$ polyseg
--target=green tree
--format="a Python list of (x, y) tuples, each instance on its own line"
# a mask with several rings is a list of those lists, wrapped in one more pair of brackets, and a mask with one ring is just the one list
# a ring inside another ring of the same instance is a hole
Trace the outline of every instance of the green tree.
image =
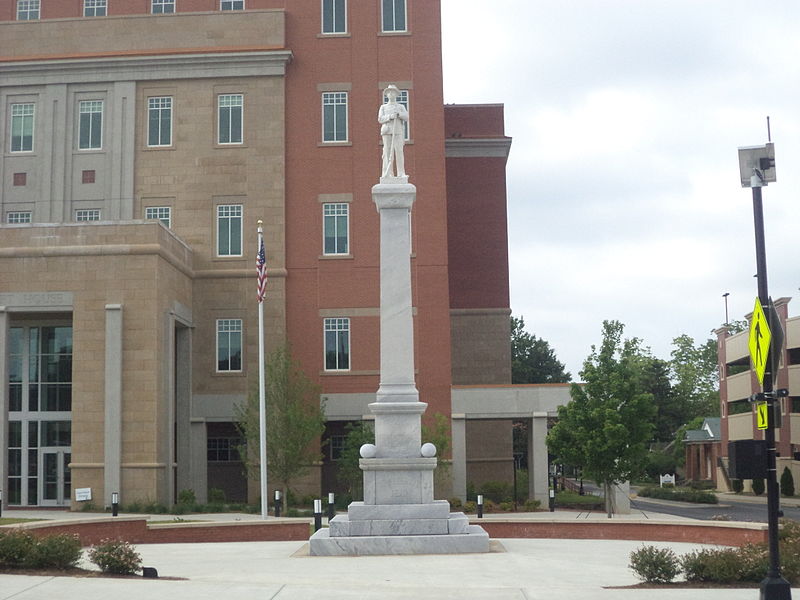
[(652, 422), (656, 412), (651, 393), (643, 391), (641, 372), (642, 350), (638, 339), (622, 340), (624, 327), (619, 321), (603, 321), (603, 340), (599, 348), (593, 347), (590, 355), (585, 361), (580, 375), (585, 384), (571, 386), (571, 402), (558, 408), (558, 421), (549, 432), (547, 439), (548, 446), (556, 461), (570, 466), (581, 467), (586, 475), (604, 487), (609, 518), (613, 511), (611, 490), (613, 485), (642, 475), (647, 461), (648, 444), (652, 437)]
[(451, 438), (450, 433), (449, 419), (444, 415), (440, 413), (436, 413), (433, 418), (433, 423), (430, 425), (423, 424), (421, 428), (421, 435), (423, 443), (429, 442), (434, 444), (437, 450), (437, 466), (434, 476), (435, 484), (438, 490), (450, 489), (450, 482), (451, 462), (445, 458), (450, 451)]
[(375, 443), (374, 427), (372, 421), (360, 421), (355, 423), (348, 423), (345, 429), (346, 435), (337, 465), (337, 479), (340, 485), (346, 489), (348, 495), (354, 500), (363, 500), (363, 473), (359, 467), (360, 449), (363, 444)]
[(685, 334), (673, 339), (670, 365), (675, 395), (679, 400), (684, 412), (684, 422), (698, 416), (719, 416), (719, 376), (716, 340), (710, 339), (701, 344), (696, 344), (692, 337)]
[(539, 383), (567, 383), (571, 381), (571, 374), (565, 371), (565, 365), (558, 361), (554, 351), (546, 341), (525, 331), (524, 317), (517, 318), (511, 315), (511, 348), (512, 370), (512, 383), (518, 384)]
[[(267, 359), (265, 389), (267, 427), (267, 452), (268, 478), (276, 482), (283, 491), (283, 497), (288, 502), (288, 493), (291, 483), (307, 473), (313, 463), (321, 459), (320, 445), (317, 441), (325, 427), (324, 410), (319, 398), (319, 387), (312, 382), (292, 358), (288, 347), (284, 345), (276, 349)], [(246, 451), (242, 452), (248, 472), (252, 476), (258, 476), (260, 463), (259, 456), (259, 403), (257, 387), (248, 397), (246, 404), (236, 408), (237, 427), (245, 443)]]
[(670, 379), (670, 364), (666, 361), (652, 357), (649, 353), (642, 355), (639, 359), (640, 374), (642, 389), (652, 395), (656, 410), (653, 435), (654, 441), (661, 442), (669, 442), (673, 440), (677, 430), (685, 421), (685, 414), (681, 403), (676, 394)]

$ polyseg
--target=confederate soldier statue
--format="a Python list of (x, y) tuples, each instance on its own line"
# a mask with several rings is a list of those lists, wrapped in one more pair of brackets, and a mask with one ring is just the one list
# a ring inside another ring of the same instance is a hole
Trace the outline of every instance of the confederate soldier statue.
[[(383, 145), (382, 177), (405, 177), (404, 160), (404, 142), (405, 130), (404, 125), (408, 120), (408, 112), (405, 107), (397, 102), (400, 93), (397, 87), (391, 84), (383, 92), (389, 101), (380, 107), (378, 115), (378, 120), (381, 125), (381, 133)], [(397, 174), (392, 174), (393, 166)]]

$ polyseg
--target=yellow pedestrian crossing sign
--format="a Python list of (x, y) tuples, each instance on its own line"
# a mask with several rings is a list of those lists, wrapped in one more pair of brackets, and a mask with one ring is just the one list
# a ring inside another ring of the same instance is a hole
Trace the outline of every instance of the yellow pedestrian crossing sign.
[(768, 421), (768, 406), (767, 402), (756, 402), (757, 414), (757, 429), (762, 430), (768, 429), (769, 424)]
[(764, 375), (768, 359), (771, 337), (771, 332), (760, 301), (757, 297), (750, 326), (749, 341), (749, 345), (750, 355), (760, 384), (763, 385)]

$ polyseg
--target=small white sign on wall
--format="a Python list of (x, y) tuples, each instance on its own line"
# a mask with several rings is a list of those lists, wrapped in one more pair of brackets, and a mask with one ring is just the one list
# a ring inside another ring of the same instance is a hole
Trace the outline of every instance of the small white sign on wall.
[(91, 488), (76, 488), (75, 493), (75, 497), (76, 501), (89, 501), (92, 499), (92, 495)]

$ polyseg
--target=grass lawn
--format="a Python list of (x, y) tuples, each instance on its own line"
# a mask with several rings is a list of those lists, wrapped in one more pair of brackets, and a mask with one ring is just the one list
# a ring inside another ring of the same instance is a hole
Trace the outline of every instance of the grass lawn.
[(0, 525), (7, 525), (28, 522), (41, 521), (45, 519), (36, 519), (14, 518), (0, 518)]

